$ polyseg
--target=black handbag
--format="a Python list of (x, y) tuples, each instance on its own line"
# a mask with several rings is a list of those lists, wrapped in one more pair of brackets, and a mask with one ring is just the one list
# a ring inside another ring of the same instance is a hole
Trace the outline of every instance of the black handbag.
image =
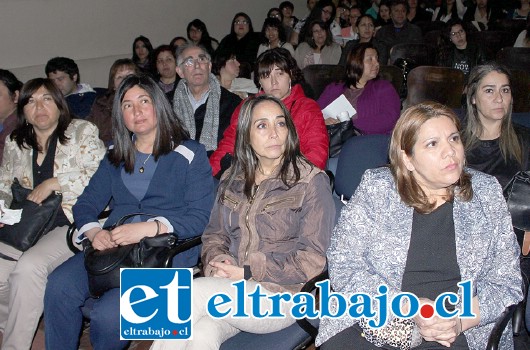
[(508, 209), (512, 218), (512, 224), (515, 228), (524, 232), (524, 235), (522, 245), (522, 251), (523, 255), (528, 255), (530, 251), (530, 171), (521, 171), (516, 173), (504, 189), (504, 195), (507, 202)]
[(341, 150), (343, 144), (350, 138), (354, 136), (361, 135), (361, 132), (356, 128), (354, 126), (351, 120), (341, 122), (334, 124), (326, 125), (327, 130), (329, 139), (329, 157), (331, 158), (338, 157)]
[(32, 189), (28, 189), (21, 186), (17, 178), (15, 178), (11, 187), (13, 198), (11, 204), (10, 209), (22, 209), (22, 215), (19, 223), (12, 225), (5, 225), (0, 230), (0, 241), (1, 241), (21, 251), (25, 251), (35, 245), (39, 239), (50, 231), (53, 227), (54, 222), (61, 205), (62, 197), (61, 193), (53, 193), (39, 205), (25, 198), (32, 192)]
[[(179, 242), (177, 237), (172, 232), (151, 237), (144, 237), (140, 242), (136, 243), (103, 250), (97, 250), (93, 248), (89, 240), (86, 240), (84, 251), (84, 263), (88, 274), (89, 286), (89, 290), (92, 297), (99, 297), (109, 290), (120, 286), (120, 268), (155, 268), (164, 267), (169, 251)], [(156, 217), (157, 215), (138, 213), (123, 216), (110, 230), (125, 223), (126, 220), (138, 215)]]

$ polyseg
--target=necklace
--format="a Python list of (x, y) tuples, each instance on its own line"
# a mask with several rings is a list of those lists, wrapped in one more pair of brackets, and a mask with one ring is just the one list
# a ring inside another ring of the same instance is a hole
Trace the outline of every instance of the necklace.
[(139, 169), (139, 173), (144, 173), (144, 169), (145, 171), (144, 167), (147, 161), (151, 156), (153, 154), (149, 154), (147, 158), (144, 161), (142, 165)]

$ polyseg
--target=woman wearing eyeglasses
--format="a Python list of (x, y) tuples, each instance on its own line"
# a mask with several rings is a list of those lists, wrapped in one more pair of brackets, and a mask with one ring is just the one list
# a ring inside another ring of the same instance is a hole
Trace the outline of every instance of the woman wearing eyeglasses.
[(215, 50), (219, 46), (219, 42), (215, 39), (210, 37), (209, 33), (204, 22), (199, 19), (195, 19), (189, 23), (187, 27), (187, 36), (190, 41), (197, 45), (201, 45), (207, 50), (210, 55), (213, 55)]
[(215, 54), (224, 54), (236, 52), (240, 63), (247, 63), (253, 66), (256, 60), (258, 48), (260, 43), (259, 33), (255, 33), (253, 28), (251, 19), (246, 13), (240, 12), (235, 15), (232, 22), (231, 31), (228, 35), (223, 38)]
[(485, 64), (486, 60), (485, 54), (479, 46), (473, 43), (467, 41), (466, 32), (464, 28), (464, 23), (459, 19), (454, 19), (449, 21), (443, 34), (446, 42), (451, 44), (447, 44), (445, 49), (440, 50), (439, 65), (458, 69), (464, 72), (466, 84), (471, 69), (477, 65)]

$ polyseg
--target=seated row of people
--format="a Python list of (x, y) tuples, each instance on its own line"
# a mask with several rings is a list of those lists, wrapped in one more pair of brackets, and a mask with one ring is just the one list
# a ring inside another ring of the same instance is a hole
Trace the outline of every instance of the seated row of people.
[[(114, 147), (102, 162), (104, 147), (93, 125), (85, 121), (71, 120), (63, 94), (49, 80), (37, 79), (27, 83), (19, 90), (17, 127), (7, 142), (2, 165), (1, 197), (10, 202), (9, 186), (15, 177), (34, 190), (29, 199), (38, 203), (56, 190), (66, 195), (55, 229), (24, 254), (6, 245), (0, 251), (10, 259), (2, 259), (4, 343), (20, 349), (29, 347), (43, 306), (44, 289), (50, 273), (72, 255), (64, 240), (66, 226), (75, 219), (82, 239), (90, 239), (98, 249), (136, 242), (143, 237), (165, 232), (200, 234), (210, 219), (211, 236), (211, 254), (205, 249), (203, 256), (209, 263), (209, 276), (238, 279), (248, 270), (258, 283), (264, 281), (261, 269), (274, 269), (274, 265), (260, 266), (241, 257), (227, 262), (220, 254), (234, 253), (216, 244), (220, 234), (231, 234), (216, 229), (214, 217), (221, 217), (226, 196), (232, 193), (244, 203), (240, 211), (230, 212), (236, 217), (244, 215), (255, 199), (272, 201), (276, 196), (267, 194), (269, 187), (286, 186), (282, 191), (301, 191), (306, 197), (297, 203), (304, 213), (298, 220), (299, 224), (319, 214), (318, 238), (305, 229), (289, 235), (296, 247), (303, 234), (309, 233), (318, 248), (312, 262), (323, 259), (333, 220), (332, 206), (319, 207), (331, 194), (324, 176), (313, 164), (324, 168), (327, 150), (321, 156), (315, 146), (302, 146), (302, 137), (313, 142), (306, 129), (321, 111), (313, 100), (303, 98), (301, 87), (294, 84), (300, 73), (293, 59), (286, 50), (276, 49), (264, 54), (257, 73), (267, 96), (247, 99), (232, 119), (233, 141), (226, 140), (226, 148), (233, 158), (230, 169), (222, 179), (221, 187), (224, 191), (212, 215), (213, 193), (212, 170), (208, 163), (205, 146), (190, 140), (183, 122), (176, 115), (159, 86), (148, 77), (128, 76), (116, 89), (112, 110)], [(487, 149), (497, 148), (496, 154), (477, 157), (491, 161), (493, 156), (513, 164), (513, 170), (528, 169), (529, 137), (511, 127), (511, 93), (508, 73), (498, 66), (490, 65), (475, 69), (470, 79), (468, 130), (464, 133), (470, 166), (478, 166), (474, 159), (482, 142), (497, 141)], [(396, 166), (403, 163), (420, 185), (414, 189), (427, 200), (428, 213), (454, 196), (448, 192), (440, 196), (428, 197), (435, 186), (436, 194), (453, 188), (463, 169), (462, 143), (451, 111), (438, 107), (413, 107), (422, 114), (437, 108), (436, 121), (451, 121), (437, 126), (408, 130), (406, 157), (398, 152), (392, 160)], [(88, 298), (86, 275), (82, 263), (82, 255), (76, 255), (50, 275), (45, 301), (46, 338), (50, 348), (75, 348), (83, 316), (79, 308)], [(99, 348), (121, 348), (127, 344), (119, 341), (118, 293), (111, 291), (92, 306), (91, 340)], [(476, 328), (472, 341), (480, 344), (490, 325), (505, 305), (520, 299), (517, 282), (517, 259), (503, 260), (504, 279), (502, 295), (508, 298), (503, 305), (491, 305), (483, 301), (489, 291), (476, 299), (486, 328)], [(95, 222), (98, 214), (111, 198), (115, 204), (111, 223), (140, 206), (159, 217), (108, 231)], [(419, 157), (432, 147), (421, 140), (431, 140), (433, 130), (444, 135), (435, 137), (443, 150), (439, 157), (448, 160), (451, 176), (445, 176), (436, 184), (423, 182), (428, 171), (446, 173)], [(295, 265), (292, 276), (281, 272), (277, 280), (268, 280), (280, 286), (304, 282), (323, 270), (323, 264), (310, 271), (305, 269), (307, 264)], [(425, 340), (452, 343), (461, 331), (475, 326), (473, 322), (458, 323), (452, 320), (438, 337), (424, 334)], [(193, 47), (183, 48), (183, 60), (192, 63), (183, 67), (200, 70), (209, 64), (206, 53)], [(227, 322), (222, 331), (207, 340), (217, 344), (242, 329), (252, 331), (262, 324), (244, 326)], [(516, 256), (512, 248), (515, 240), (509, 224), (503, 223), (506, 234), (491, 239), (506, 239), (509, 244), (499, 244), (509, 256)], [(485, 190), (489, 196), (483, 197), (479, 189), (473, 188), (479, 200), (496, 200), (495, 208), (503, 203), (490, 194), (500, 192), (500, 186), (491, 184)], [(405, 114), (394, 130), (393, 142), (404, 142), (398, 135), (414, 113)], [(346, 271), (338, 264), (330, 263), (332, 283), (340, 290), (340, 277), (333, 271)], [(255, 254), (279, 253), (277, 246), (258, 245)], [(504, 182), (505, 166), (487, 170)], [(183, 254), (177, 258), (176, 266), (189, 266), (194, 259), (177, 262), (190, 256)], [(175, 216), (162, 210), (166, 203), (176, 211), (189, 213)], [(455, 280), (471, 277), (465, 268), (450, 271), (461, 271)], [(266, 328), (271, 331), (288, 326), (291, 321)], [(424, 331), (437, 326), (420, 322), (417, 326)], [(354, 209), (368, 202), (352, 200), (349, 206)], [(255, 217), (256, 225), (270, 227), (261, 217)], [(345, 213), (342, 227), (352, 227)], [(165, 186), (150, 186), (151, 181), (163, 181)], [(374, 209), (368, 211), (382, 216), (387, 211)], [(313, 103), (316, 107), (313, 114), (304, 113)], [(322, 161), (304, 161), (302, 154)], [(289, 251), (285, 258), (291, 260), (291, 254), (299, 254), (298, 250)], [(300, 169), (291, 180), (291, 167)], [(484, 232), (506, 220), (493, 222)], [(27, 292), (31, 292), (31, 304), (26, 300)], [(240, 177), (253, 172), (255, 178)], [(164, 190), (174, 183), (175, 191)], [(461, 239), (455, 227), (456, 243)], [(472, 179), (484, 177), (474, 172)], [(233, 226), (234, 233), (244, 228)], [(321, 208), (309, 214), (303, 211)], [(464, 202), (472, 197), (461, 195)], [(355, 291), (362, 285), (349, 286)], [(383, 187), (367, 185), (367, 189)], [(339, 253), (342, 260), (349, 255)], [(456, 254), (468, 254), (457, 249)], [(323, 128), (322, 115), (318, 119)], [(210, 282), (203, 282), (207, 290)], [(335, 333), (342, 329), (332, 328)]]

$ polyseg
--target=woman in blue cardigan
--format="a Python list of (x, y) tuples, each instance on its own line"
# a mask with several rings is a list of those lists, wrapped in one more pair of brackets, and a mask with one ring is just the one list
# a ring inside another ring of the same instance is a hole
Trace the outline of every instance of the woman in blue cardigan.
[[(139, 242), (144, 237), (170, 232), (182, 238), (200, 235), (207, 224), (213, 203), (214, 193), (213, 179), (204, 147), (190, 138), (174, 114), (164, 94), (153, 80), (146, 76), (131, 75), (124, 80), (117, 90), (113, 108), (114, 144), (73, 209), (79, 240), (89, 239), (93, 247), (100, 250)], [(50, 349), (77, 349), (83, 321), (81, 309), (90, 298), (83, 253), (79, 253), (55, 270), (48, 280), (45, 298), (46, 347)], [(119, 287), (108, 291), (98, 299), (92, 300), (90, 338), (94, 349), (122, 349), (128, 345), (128, 341), (120, 341)], [(101, 226), (97, 219), (98, 214), (110, 204), (113, 209), (104, 227), (110, 227), (125, 215), (140, 212), (158, 215), (153, 218), (137, 217), (130, 223), (108, 230)], [(178, 255), (173, 262), (173, 267), (190, 267), (197, 263), (199, 250), (193, 250)]]

